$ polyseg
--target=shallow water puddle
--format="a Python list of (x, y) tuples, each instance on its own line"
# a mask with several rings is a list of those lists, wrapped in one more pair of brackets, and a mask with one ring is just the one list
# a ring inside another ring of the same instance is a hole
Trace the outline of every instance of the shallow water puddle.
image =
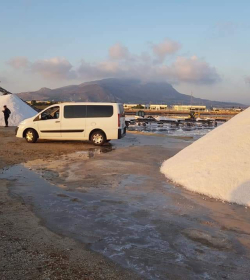
[[(182, 196), (180, 190), (149, 177), (132, 174), (119, 175), (119, 180), (115, 188), (110, 185), (102, 186), (102, 182), (99, 182), (99, 187), (90, 187), (84, 192), (79, 192), (75, 189), (70, 191), (63, 190), (52, 184), (31, 170), (21, 165), (16, 165), (5, 171), (0, 175), (0, 179), (7, 179), (11, 181), (10, 190), (11, 195), (16, 195), (22, 198), (25, 203), (29, 204), (45, 225), (53, 231), (71, 237), (87, 244), (91, 249), (104, 255), (123, 266), (134, 270), (147, 279), (171, 279), (175, 278), (190, 279), (218, 279), (238, 275), (247, 275), (249, 271), (249, 262), (240, 246), (236, 249), (236, 241), (232, 233), (220, 232), (216, 226), (211, 227), (201, 221), (212, 222), (208, 209)], [(82, 180), (82, 187), (86, 182)]]

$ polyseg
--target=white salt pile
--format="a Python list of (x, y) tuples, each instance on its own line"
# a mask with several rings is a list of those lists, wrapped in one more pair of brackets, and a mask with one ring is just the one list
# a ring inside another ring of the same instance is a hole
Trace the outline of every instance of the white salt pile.
[(189, 190), (215, 198), (230, 202), (234, 202), (240, 204), (250, 206), (250, 107), (248, 109), (236, 116), (226, 123), (215, 129), (163, 163), (161, 167), (161, 171), (167, 178)]
[(9, 126), (16, 126), (23, 120), (34, 116), (38, 113), (28, 105), (17, 96), (13, 94), (10, 94), (6, 95), (0, 96), (0, 126), (5, 126), (3, 112), (2, 114), (3, 106), (5, 105), (10, 109), (11, 113), (10, 117), (9, 118)]

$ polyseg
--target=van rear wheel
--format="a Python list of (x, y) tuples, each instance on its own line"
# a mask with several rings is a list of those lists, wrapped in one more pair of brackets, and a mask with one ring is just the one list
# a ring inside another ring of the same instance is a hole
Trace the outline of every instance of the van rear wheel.
[(99, 130), (100, 131), (96, 131), (91, 134), (91, 140), (94, 145), (99, 146), (103, 145), (106, 141), (106, 137), (104, 133), (103, 132)]
[(38, 137), (36, 131), (32, 129), (28, 129), (25, 134), (25, 138), (28, 143), (35, 143), (37, 141)]

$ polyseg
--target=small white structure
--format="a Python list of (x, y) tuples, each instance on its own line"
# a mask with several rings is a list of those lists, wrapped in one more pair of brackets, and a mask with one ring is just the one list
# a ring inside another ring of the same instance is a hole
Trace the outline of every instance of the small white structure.
[(145, 107), (145, 106), (141, 104), (123, 104), (123, 106), (125, 110), (128, 109), (133, 109), (135, 107), (139, 106), (139, 105), (143, 107), (144, 109)]
[(178, 111), (188, 111), (192, 110), (197, 111), (206, 111), (206, 106), (200, 105), (172, 105), (172, 109)]
[(152, 110), (166, 110), (168, 106), (163, 104), (150, 104), (149, 109)]
[(10, 109), (11, 113), (10, 117), (9, 118), (9, 126), (16, 126), (22, 121), (27, 118), (33, 117), (38, 113), (18, 97), (17, 95), (13, 94), (8, 94), (6, 95), (0, 95), (0, 111), (1, 109), (0, 116), (0, 126), (5, 126), (4, 118), (4, 114), (2, 112), (4, 104), (5, 105)]
[(235, 112), (240, 112), (244, 110), (241, 108), (220, 108), (214, 107), (213, 106), (212, 111), (220, 111)]
[(142, 109), (155, 110), (165, 110), (169, 107), (165, 104), (124, 104), (124, 108), (125, 110), (128, 109), (132, 109), (136, 107), (142, 106), (144, 108)]

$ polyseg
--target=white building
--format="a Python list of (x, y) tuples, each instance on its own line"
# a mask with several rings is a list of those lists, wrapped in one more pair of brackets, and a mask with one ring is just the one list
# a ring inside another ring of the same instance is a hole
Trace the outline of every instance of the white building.
[[(123, 105), (125, 110), (128, 109), (126, 110), (130, 109), (134, 109), (136, 107), (139, 109), (157, 110), (166, 110), (168, 107), (168, 105), (164, 104), (125, 104)], [(138, 108), (140, 106), (143, 108)]]
[(239, 112), (243, 111), (242, 108), (221, 108), (213, 107), (212, 110), (215, 111), (228, 111), (235, 112)]
[(139, 105), (143, 107), (144, 109), (145, 107), (145, 105), (139, 104), (123, 104), (124, 109), (133, 109), (135, 107), (139, 106)]
[(168, 106), (165, 104), (166, 105), (162, 104), (150, 104), (149, 107), (150, 110), (166, 110)]
[(200, 105), (172, 105), (172, 109), (178, 111), (191, 111), (189, 110), (198, 111), (206, 111), (206, 106)]

